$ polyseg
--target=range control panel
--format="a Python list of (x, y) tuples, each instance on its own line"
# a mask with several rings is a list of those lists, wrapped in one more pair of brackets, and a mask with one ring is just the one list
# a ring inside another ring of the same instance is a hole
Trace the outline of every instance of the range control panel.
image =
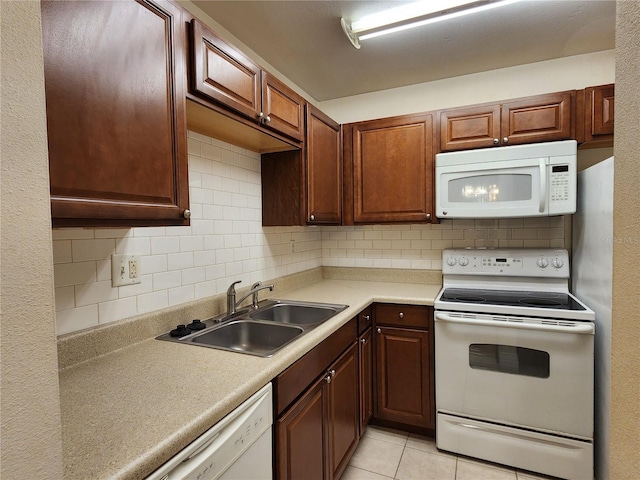
[(492, 275), (525, 277), (568, 278), (570, 273), (568, 251), (563, 249), (448, 249), (443, 251), (443, 274), (474, 275)]

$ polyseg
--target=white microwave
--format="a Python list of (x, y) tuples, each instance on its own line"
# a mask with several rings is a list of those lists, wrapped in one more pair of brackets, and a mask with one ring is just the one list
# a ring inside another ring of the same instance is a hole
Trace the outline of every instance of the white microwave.
[(440, 218), (506, 218), (529, 217), (571, 214), (576, 212), (577, 165), (577, 141), (561, 141), (436, 154), (436, 216)]

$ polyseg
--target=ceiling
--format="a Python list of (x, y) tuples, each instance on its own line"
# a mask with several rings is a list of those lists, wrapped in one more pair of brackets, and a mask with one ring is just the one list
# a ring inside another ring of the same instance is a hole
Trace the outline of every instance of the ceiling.
[(586, 0), (527, 0), (476, 14), (363, 41), (360, 51), (354, 48), (340, 27), (341, 16), (350, 22), (364, 15), (409, 2), (403, 1), (271, 1), (196, 1), (195, 4), (242, 42), (316, 100), (322, 101), (501, 68), (611, 49), (615, 43), (615, 0)]

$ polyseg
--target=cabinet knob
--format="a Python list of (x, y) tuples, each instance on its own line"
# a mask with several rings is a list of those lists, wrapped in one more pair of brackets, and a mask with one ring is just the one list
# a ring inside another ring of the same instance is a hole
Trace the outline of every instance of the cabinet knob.
[(381, 332), (381, 328), (377, 328), (377, 333), (380, 334)]
[(493, 144), (496, 145), (498, 145), (500, 142), (498, 138), (494, 138), (493, 140)]
[(402, 319), (404, 318), (404, 313), (402, 312), (399, 313), (399, 318)]
[(331, 375), (327, 375), (324, 379), (327, 384), (330, 384), (331, 383), (331, 379), (332, 379)]
[(337, 372), (333, 369), (329, 371), (329, 375), (332, 377), (334, 377), (336, 373)]
[(266, 124), (270, 122), (270, 116), (266, 116), (263, 121)]
[(509, 139), (508, 137), (504, 137), (503, 139), (503, 143), (505, 144), (509, 143)]
[(365, 321), (369, 321), (370, 319), (370, 315), (364, 315), (363, 318)]
[(183, 217), (186, 219), (189, 219), (191, 216), (191, 211), (189, 209), (185, 209), (183, 213)]
[(367, 343), (366, 342), (366, 338), (363, 338), (359, 341), (363, 344)]
[(263, 116), (264, 118), (264, 113), (262, 112), (261, 111), (258, 115), (258, 119), (261, 120), (262, 120)]
[(426, 218), (429, 222), (431, 219), (431, 214), (429, 213), (426, 214)]
[(315, 215), (311, 214), (309, 218), (311, 220), (309, 221), (314, 221), (315, 219)]

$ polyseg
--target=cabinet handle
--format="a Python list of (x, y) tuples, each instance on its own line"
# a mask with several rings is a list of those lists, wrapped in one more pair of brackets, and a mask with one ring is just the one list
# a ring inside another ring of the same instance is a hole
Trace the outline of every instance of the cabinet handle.
[(399, 313), (399, 318), (402, 319), (404, 318), (404, 313), (402, 312)]
[(508, 137), (504, 137), (503, 139), (503, 143), (505, 144), (509, 143), (509, 139)]
[(494, 138), (493, 140), (493, 144), (496, 145), (498, 145), (500, 142), (498, 138)]
[(366, 338), (363, 338), (359, 341), (363, 344), (367, 343), (366, 342)]
[(314, 221), (315, 219), (315, 218), (314, 214), (311, 214), (309, 218), (311, 220), (309, 221)]
[(377, 328), (377, 333), (380, 334), (381, 332), (381, 328)]
[(364, 315), (363, 318), (365, 321), (369, 321), (370, 319), (370, 315)]
[(191, 216), (191, 211), (188, 209), (187, 209), (183, 211), (183, 216), (185, 219), (189, 219)]

